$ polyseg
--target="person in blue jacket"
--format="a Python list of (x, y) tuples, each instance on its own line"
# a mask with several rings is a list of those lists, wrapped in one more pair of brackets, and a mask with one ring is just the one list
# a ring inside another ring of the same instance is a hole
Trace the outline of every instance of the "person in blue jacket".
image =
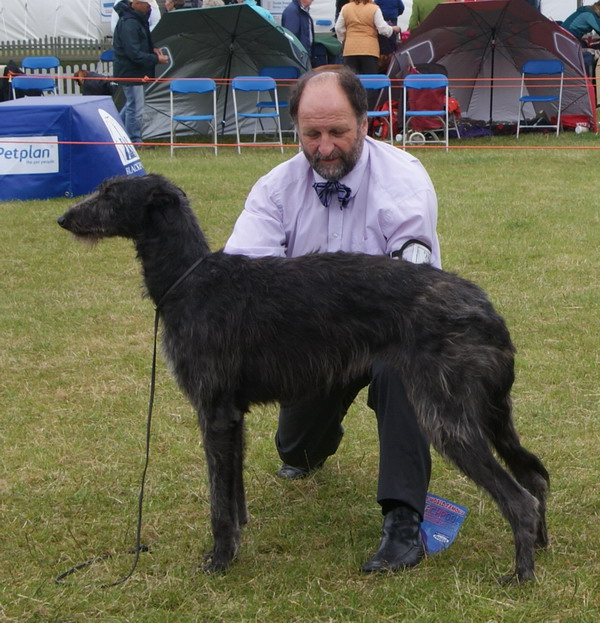
[(404, 14), (405, 7), (402, 0), (376, 0), (376, 4), (380, 7), (384, 20), (391, 25), (397, 25), (398, 16)]
[(311, 5), (314, 0), (293, 0), (283, 11), (281, 21), (281, 25), (296, 36), (310, 55), (312, 46), (314, 39), (314, 23), (309, 11)]
[(123, 123), (132, 143), (141, 143), (144, 106), (144, 78), (154, 78), (155, 64), (160, 63), (168, 63), (168, 57), (153, 47), (149, 26), (149, 17), (151, 9), (149, 0), (123, 0), (113, 7), (119, 16), (113, 36), (113, 48), (114, 52), (113, 73), (115, 78), (122, 78), (121, 84), (125, 97), (126, 102), (120, 113)]
[[(399, 15), (402, 15), (405, 9), (404, 4), (402, 0), (375, 0), (376, 4), (380, 7), (384, 19), (389, 26), (396, 26)], [(392, 54), (396, 50), (398, 38), (397, 33), (393, 33), (390, 37), (378, 36), (380, 47), (380, 55), (387, 55)]]

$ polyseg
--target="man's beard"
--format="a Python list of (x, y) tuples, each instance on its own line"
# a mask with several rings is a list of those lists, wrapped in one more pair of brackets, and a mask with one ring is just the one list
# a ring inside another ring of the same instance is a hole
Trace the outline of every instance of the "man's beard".
[(317, 150), (312, 157), (308, 158), (311, 165), (315, 172), (328, 181), (337, 181), (349, 174), (353, 170), (361, 155), (365, 138), (359, 134), (350, 152), (345, 154), (336, 148), (328, 158), (335, 158), (341, 161), (334, 166), (323, 162), (324, 158)]

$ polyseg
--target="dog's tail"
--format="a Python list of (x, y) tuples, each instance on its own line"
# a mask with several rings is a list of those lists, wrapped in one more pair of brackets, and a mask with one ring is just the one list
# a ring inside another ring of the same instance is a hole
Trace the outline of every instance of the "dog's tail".
[(517, 481), (536, 497), (540, 502), (544, 502), (550, 481), (549, 473), (539, 458), (522, 446), (513, 421), (511, 399), (507, 396), (498, 407), (500, 413), (499, 417), (493, 418), (493, 429), (490, 436), (492, 443), (498, 454), (513, 474)]

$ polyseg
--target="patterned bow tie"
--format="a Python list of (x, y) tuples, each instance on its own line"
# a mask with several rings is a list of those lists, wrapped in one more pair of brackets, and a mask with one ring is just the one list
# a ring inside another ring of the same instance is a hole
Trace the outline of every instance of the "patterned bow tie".
[(329, 207), (333, 196), (337, 196), (340, 203), (340, 210), (346, 207), (350, 201), (351, 189), (345, 185), (337, 181), (329, 181), (327, 182), (317, 182), (313, 184), (313, 186), (323, 206)]

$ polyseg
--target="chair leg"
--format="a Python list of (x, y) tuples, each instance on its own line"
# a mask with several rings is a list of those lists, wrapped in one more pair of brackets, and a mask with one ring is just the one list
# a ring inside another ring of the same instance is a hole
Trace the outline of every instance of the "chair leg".
[(211, 125), (212, 125), (213, 135), (213, 140), (214, 144), (213, 148), (215, 156), (218, 155), (217, 136), (217, 130), (216, 117), (215, 117)]
[(276, 124), (276, 128), (278, 132), (279, 139), (280, 151), (283, 155), (284, 152), (282, 136), (281, 121), (281, 120), (280, 116), (276, 116), (278, 117), (275, 117)]
[(240, 135), (239, 122), (236, 114), (235, 124), (236, 126), (237, 150), (238, 154), (241, 154), (241, 148)]
[(457, 135), (458, 140), (459, 139), (461, 138), (456, 116), (455, 113), (452, 113), (452, 118), (454, 129)]

